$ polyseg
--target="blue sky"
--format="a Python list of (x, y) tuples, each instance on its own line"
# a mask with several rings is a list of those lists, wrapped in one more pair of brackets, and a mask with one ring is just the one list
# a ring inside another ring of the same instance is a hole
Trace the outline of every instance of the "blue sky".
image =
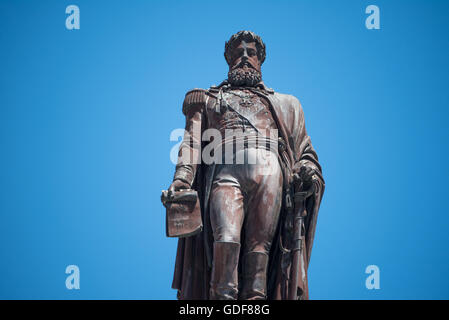
[[(169, 138), (171, 131), (184, 125), (181, 107), (185, 92), (194, 87), (206, 88), (226, 78), (227, 66), (223, 56), (224, 43), (235, 32), (246, 28), (260, 34), (267, 47), (267, 58), (262, 70), (265, 83), (277, 91), (296, 95), (303, 105), (307, 129), (320, 158), (326, 183), (326, 190), (320, 212), (309, 274), (311, 299), (449, 299), (449, 217), (448, 170), (449, 44), (449, 3), (444, 1), (263, 1), (251, 2), (229, 1), (225, 4), (209, 1), (4, 1), (0, 2), (0, 147), (0, 299), (175, 299), (175, 291), (170, 289), (177, 240), (165, 238), (165, 213), (159, 199), (161, 190), (168, 187), (175, 169), (168, 156), (174, 144)], [(80, 7), (80, 30), (66, 30), (65, 7), (74, 3)], [(80, 267), (80, 290), (67, 290), (65, 268), (72, 263)], [(380, 7), (380, 30), (367, 30), (365, 9), (370, 3)], [(367, 290), (365, 268), (373, 264), (380, 268), (380, 290)]]

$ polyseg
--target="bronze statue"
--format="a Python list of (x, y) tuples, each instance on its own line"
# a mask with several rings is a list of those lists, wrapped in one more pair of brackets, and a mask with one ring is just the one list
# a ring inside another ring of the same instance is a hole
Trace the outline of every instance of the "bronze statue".
[[(249, 31), (240, 31), (232, 36), (225, 46), (224, 56), (229, 66), (228, 78), (219, 85), (205, 89), (193, 89), (186, 94), (182, 110), (186, 118), (185, 135), (179, 151), (179, 157), (173, 182), (163, 197), (169, 215), (174, 218), (167, 222), (175, 236), (179, 236), (173, 284), (173, 288), (178, 290), (178, 299), (308, 299), (307, 270), (310, 259), (318, 212), (324, 189), (324, 183), (318, 158), (305, 129), (303, 110), (297, 98), (290, 95), (278, 93), (267, 87), (262, 80), (261, 68), (266, 56), (265, 45), (259, 36)], [(175, 199), (187, 199), (192, 205), (168, 206), (168, 199)], [(205, 154), (211, 156), (214, 161), (204, 161)]]

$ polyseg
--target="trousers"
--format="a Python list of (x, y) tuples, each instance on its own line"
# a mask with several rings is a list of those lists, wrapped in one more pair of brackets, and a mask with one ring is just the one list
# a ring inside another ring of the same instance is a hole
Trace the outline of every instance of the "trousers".
[(245, 299), (262, 298), (266, 295), (266, 275), (268, 260), (268, 256), (279, 218), (280, 209), (282, 204), (282, 191), (283, 179), (281, 167), (276, 153), (264, 149), (248, 148), (237, 152), (244, 152), (244, 164), (221, 164), (216, 166), (216, 173), (212, 184), (210, 196), (210, 218), (214, 241), (213, 266), (211, 280), (211, 299), (237, 299), (239, 285), (238, 280), (237, 269), (240, 253), (243, 258), (243, 277), (242, 292)]

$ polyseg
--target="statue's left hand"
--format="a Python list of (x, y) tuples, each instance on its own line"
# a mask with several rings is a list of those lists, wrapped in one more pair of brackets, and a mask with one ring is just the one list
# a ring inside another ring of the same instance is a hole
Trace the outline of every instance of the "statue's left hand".
[(298, 172), (293, 175), (293, 178), (295, 185), (300, 185), (302, 182), (302, 190), (305, 191), (314, 191), (310, 188), (314, 188), (314, 181), (316, 178), (315, 174), (315, 170), (311, 167), (306, 165), (302, 165), (299, 169)]

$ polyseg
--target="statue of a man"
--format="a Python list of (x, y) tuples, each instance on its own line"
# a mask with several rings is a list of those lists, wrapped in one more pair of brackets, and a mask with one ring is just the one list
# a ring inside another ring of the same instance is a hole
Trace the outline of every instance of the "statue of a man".
[[(183, 105), (183, 112), (186, 117), (186, 132), (181, 146), (173, 182), (167, 193), (172, 193), (184, 189), (195, 189), (199, 194), (204, 229), (196, 235), (179, 239), (176, 260), (173, 288), (178, 289), (178, 299), (308, 299), (307, 272), (319, 207), (324, 190), (324, 183), (317, 155), (306, 132), (303, 111), (298, 99), (290, 95), (278, 93), (267, 87), (262, 80), (261, 67), (266, 55), (265, 45), (259, 36), (249, 31), (240, 31), (232, 36), (225, 46), (225, 58), (229, 66), (228, 78), (219, 85), (205, 89), (195, 89), (187, 92)], [(205, 163), (201, 150), (210, 142), (211, 128), (214, 136), (214, 161)], [(229, 139), (229, 132), (239, 132), (244, 134)], [(185, 154), (195, 155), (194, 161), (186, 161)]]

